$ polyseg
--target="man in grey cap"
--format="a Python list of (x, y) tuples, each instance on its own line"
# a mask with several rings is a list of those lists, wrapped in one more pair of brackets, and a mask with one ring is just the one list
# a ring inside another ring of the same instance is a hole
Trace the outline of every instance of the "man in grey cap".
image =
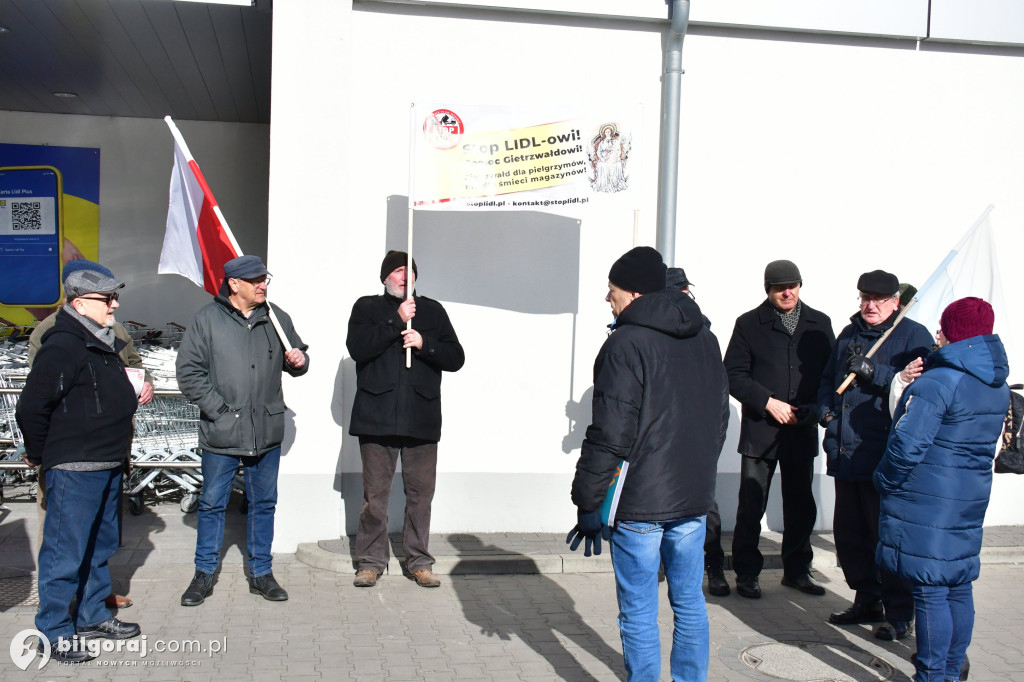
[(16, 409), (17, 421), (23, 433), (28, 463), (41, 464), (49, 504), (39, 556), (38, 592), (41, 604), (34, 623), (46, 640), (39, 645), (61, 663), (81, 663), (95, 656), (78, 642), (85, 638), (126, 639), (140, 635), (140, 626), (113, 618), (103, 602), (112, 592), (108, 563), (118, 548), (117, 506), (122, 479), (122, 466), (132, 438), (132, 419), (139, 400), (118, 354), (125, 344), (114, 335), (114, 314), (118, 307), (118, 291), (125, 285), (101, 264), (85, 261), (63, 281), (67, 301), (58, 313), (53, 327), (44, 337)]
[[(885, 640), (903, 639), (913, 632), (913, 601), (908, 589), (894, 577), (879, 570), (875, 562), (878, 533), (880, 500), (871, 478), (885, 451), (890, 428), (889, 391), (894, 376), (916, 358), (925, 356), (931, 351), (932, 337), (924, 326), (907, 318), (894, 326), (899, 310), (899, 279), (894, 275), (880, 269), (862, 274), (857, 283), (859, 309), (839, 336), (821, 378), (818, 393), (818, 417), (825, 430), (823, 446), (827, 456), (827, 473), (835, 479), (835, 500), (833, 528), (837, 554), (849, 587), (857, 592), (853, 603), (847, 610), (830, 614), (829, 621), (837, 625), (889, 621), (875, 629), (875, 637)], [(871, 358), (866, 357), (875, 342), (891, 329), (891, 333)], [(857, 377), (841, 395), (837, 391), (850, 372)]]
[(214, 301), (196, 313), (183, 338), (175, 365), (181, 393), (199, 406), (201, 416), (199, 438), (204, 483), (198, 510), (195, 576), (181, 598), (182, 606), (198, 606), (211, 593), (223, 538), (226, 508), (231, 492), (231, 481), (242, 464), (248, 500), (247, 545), (251, 592), (271, 601), (285, 601), (289, 596), (273, 577), (271, 550), (277, 494), (277, 481), (286, 410), (281, 385), (282, 371), (297, 377), (308, 371), (307, 347), (295, 331), (290, 317), (277, 306), (273, 306), (291, 350), (287, 351), (272, 324), (266, 295), (271, 276), (260, 258), (248, 254), (225, 263), (225, 278)]
[(738, 318), (724, 358), (732, 396), (743, 405), (738, 451), (741, 456), (739, 499), (732, 549), (738, 595), (749, 598), (761, 597), (758, 579), (764, 560), (758, 548), (762, 518), (766, 510), (773, 475), (777, 467), (781, 469), (784, 531), (782, 545), (783, 585), (814, 595), (823, 595), (825, 590), (810, 577), (812, 554), (810, 539), (817, 511), (812, 489), (815, 458), (818, 454), (816, 402), (818, 384), (835, 340), (830, 318), (801, 301), (802, 276), (797, 266), (789, 260), (770, 261), (764, 272), (765, 300)]

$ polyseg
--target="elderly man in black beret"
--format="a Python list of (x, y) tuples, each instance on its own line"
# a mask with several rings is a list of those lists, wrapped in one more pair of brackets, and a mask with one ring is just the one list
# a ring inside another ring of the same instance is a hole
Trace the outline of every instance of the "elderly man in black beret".
[(199, 441), (204, 482), (198, 510), (194, 579), (180, 599), (183, 606), (199, 606), (212, 591), (224, 533), (225, 513), (231, 491), (231, 481), (242, 464), (248, 500), (247, 546), (251, 592), (271, 601), (287, 601), (288, 595), (273, 576), (271, 551), (277, 495), (277, 480), (284, 429), (285, 405), (280, 381), (283, 371), (295, 377), (307, 373), (309, 362), (306, 349), (287, 314), (276, 305), (272, 306), (292, 349), (287, 352), (271, 321), (266, 292), (271, 276), (259, 256), (247, 255), (228, 261), (224, 266), (225, 278), (214, 301), (199, 310), (186, 331), (175, 363), (180, 391), (200, 408)]
[(801, 301), (802, 277), (797, 265), (785, 259), (768, 263), (764, 275), (765, 300), (738, 318), (724, 358), (732, 396), (742, 404), (742, 420), (738, 451), (741, 456), (739, 500), (732, 548), (738, 595), (749, 598), (761, 597), (758, 579), (764, 560), (758, 548), (762, 518), (766, 510), (772, 479), (777, 467), (782, 470), (783, 528), (782, 552), (784, 575), (781, 584), (817, 596), (826, 591), (809, 576), (813, 554), (810, 539), (817, 513), (812, 486), (818, 442), (816, 399), (819, 381), (835, 340), (830, 318)]
[[(915, 358), (923, 357), (931, 351), (932, 337), (924, 326), (907, 318), (894, 326), (900, 307), (898, 278), (891, 273), (876, 270), (862, 274), (857, 283), (859, 310), (840, 334), (821, 379), (818, 392), (818, 417), (825, 430), (823, 446), (827, 456), (827, 473), (835, 479), (835, 502), (833, 528), (837, 552), (848, 586), (857, 592), (854, 603), (846, 610), (831, 614), (829, 621), (837, 625), (887, 621), (875, 630), (875, 637), (885, 640), (903, 639), (913, 632), (913, 602), (909, 589), (892, 576), (879, 570), (875, 562), (875, 552), (878, 539), (880, 500), (871, 478), (885, 451), (890, 428), (889, 393), (893, 378)], [(867, 357), (869, 350), (891, 328), (891, 333), (871, 358)], [(856, 380), (840, 395), (837, 390), (851, 372)]]
[[(390, 557), (388, 542), (388, 502), (398, 461), (401, 457), (406, 504), (402, 543), (407, 557), (406, 569), (419, 586), (429, 588), (441, 585), (432, 568), (434, 560), (428, 549), (431, 509), (436, 480), (437, 447), (441, 434), (442, 419), (440, 393), (443, 371), (457, 372), (464, 364), (465, 354), (443, 306), (435, 300), (415, 294), (417, 267), (413, 260), (411, 273), (407, 271), (408, 254), (390, 250), (381, 262), (380, 279), (385, 289), (383, 294), (362, 297), (354, 304), (348, 326), (347, 347), (356, 364), (357, 389), (348, 433), (359, 438), (363, 475), (364, 498), (356, 538), (358, 560), (355, 587), (373, 587), (386, 568)], [(409, 368), (406, 364), (406, 349), (411, 349)]]

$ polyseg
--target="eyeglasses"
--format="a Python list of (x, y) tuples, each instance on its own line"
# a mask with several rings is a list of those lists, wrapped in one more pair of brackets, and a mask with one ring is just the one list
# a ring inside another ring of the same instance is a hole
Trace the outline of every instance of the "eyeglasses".
[(887, 301), (897, 298), (897, 295), (879, 296), (871, 296), (862, 294), (858, 296), (858, 300), (861, 307), (865, 306), (869, 303), (874, 303), (878, 305)]
[(272, 279), (272, 275), (269, 273), (264, 276), (259, 277), (255, 278), (238, 278), (246, 282), (255, 287), (260, 284), (269, 285)]
[(102, 301), (109, 307), (113, 301), (117, 301), (119, 298), (119, 292), (113, 292), (108, 294), (102, 294), (97, 297), (81, 296), (79, 298), (87, 300), (98, 301)]

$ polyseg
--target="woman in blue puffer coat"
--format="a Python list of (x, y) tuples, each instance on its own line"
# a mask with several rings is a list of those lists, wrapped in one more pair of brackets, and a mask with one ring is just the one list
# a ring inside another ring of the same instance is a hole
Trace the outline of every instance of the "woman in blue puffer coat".
[(873, 476), (881, 497), (879, 543), (875, 558), (880, 568), (892, 572), (911, 584), (914, 597), (917, 628), (916, 682), (958, 680), (974, 623), (972, 582), (979, 576), (983, 521), (990, 497), (992, 465), (1009, 402), (1007, 357), (999, 337), (992, 334), (994, 315), (991, 305), (972, 296), (951, 303), (942, 314), (938, 349), (926, 358), (922, 375), (906, 390), (896, 410), (885, 454)]

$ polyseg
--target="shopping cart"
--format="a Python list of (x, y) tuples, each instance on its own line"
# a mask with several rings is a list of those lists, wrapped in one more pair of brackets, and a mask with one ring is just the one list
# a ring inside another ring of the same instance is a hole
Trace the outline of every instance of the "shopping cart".
[(175, 392), (159, 392), (148, 405), (140, 406), (135, 416), (135, 434), (132, 447), (130, 472), (126, 484), (130, 512), (136, 515), (141, 514), (144, 508), (143, 494), (148, 490), (161, 499), (181, 492), (180, 509), (187, 513), (194, 511), (198, 505), (202, 480), (198, 450), (199, 409)]

